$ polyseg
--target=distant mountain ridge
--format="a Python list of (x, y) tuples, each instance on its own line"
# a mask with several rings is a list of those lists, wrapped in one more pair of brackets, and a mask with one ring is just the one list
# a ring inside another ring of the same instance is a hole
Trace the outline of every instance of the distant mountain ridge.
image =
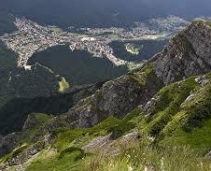
[[(57, 25), (66, 28), (70, 26), (83, 27), (87, 27), (91, 26), (93, 27), (124, 26), (128, 26), (132, 25), (135, 21), (142, 21), (159, 16), (161, 17), (165, 17), (170, 14), (173, 15), (177, 15), (184, 18), (188, 18), (188, 19), (203, 15), (204, 16), (209, 16), (210, 14), (209, 10), (210, 2), (209, 0), (203, 0), (201, 3), (197, 0), (193, 0), (190, 4), (188, 0), (182, 0), (171, 2), (167, 0), (163, 0), (158, 2), (152, 0), (148, 1), (144, 0), (134, 0), (130, 1), (124, 0), (97, 0), (88, 0), (85, 2), (82, 0), (74, 1), (76, 0), (44, 0), (46, 1), (38, 0), (34, 1), (22, 0), (17, 1), (15, 0), (2, 0), (0, 9), (10, 13), (20, 16), (25, 16), (30, 19), (38, 22), (45, 25)], [(195, 7), (199, 7), (196, 9)]]

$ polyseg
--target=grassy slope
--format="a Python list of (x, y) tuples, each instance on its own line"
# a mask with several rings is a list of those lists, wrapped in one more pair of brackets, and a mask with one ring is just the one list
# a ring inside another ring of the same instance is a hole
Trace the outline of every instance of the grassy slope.
[(135, 127), (135, 123), (129, 121), (134, 117), (141, 112), (137, 109), (132, 112), (129, 116), (122, 120), (116, 119), (118, 118), (111, 117), (105, 120), (101, 123), (92, 128), (90, 128), (75, 130), (62, 129), (54, 130), (54, 134), (57, 136), (56, 140), (52, 146), (51, 145), (51, 150), (55, 148), (57, 152), (48, 158), (42, 158), (42, 154), (29, 166), (28, 170), (33, 171), (37, 171), (41, 170), (50, 171), (54, 169), (59, 171), (74, 170), (80, 170), (82, 158), (90, 154), (85, 154), (81, 148), (94, 138), (101, 135), (105, 135), (109, 133), (115, 129), (115, 138), (116, 138), (124, 134), (128, 131)]
[[(194, 80), (198, 77), (192, 77), (184, 81), (175, 83), (160, 90), (154, 98), (158, 100), (150, 114), (145, 116), (141, 115), (132, 119), (137, 123), (137, 127), (144, 135), (156, 137), (154, 141), (151, 145), (142, 143), (147, 139), (143, 137), (138, 147), (126, 149), (121, 155), (110, 158), (100, 156), (90, 157), (83, 161), (82, 166), (82, 170), (86, 171), (93, 170), (103, 170), (116, 171), (121, 170), (125, 171), (132, 170), (139, 171), (152, 168), (156, 170), (167, 170), (172, 171), (181, 170), (206, 171), (210, 170), (210, 162), (202, 157), (207, 153), (208, 153), (211, 147), (211, 140), (210, 136), (211, 130), (211, 116), (210, 118), (211, 108), (210, 92), (211, 86), (210, 82), (211, 80), (211, 74), (208, 74), (201, 79), (208, 83), (202, 86)], [(193, 99), (189, 101), (185, 101), (191, 94), (195, 95)], [(140, 113), (144, 114), (144, 111)]]
[[(70, 170), (82, 170), (86, 171), (93, 170), (102, 170), (115, 171), (122, 170), (128, 171), (130, 166), (137, 171), (142, 170), (146, 167), (152, 166), (158, 170), (162, 170), (163, 166), (167, 170), (177, 170), (179, 166), (181, 170), (209, 170), (210, 164), (202, 156), (210, 150), (211, 144), (210, 132), (211, 118), (210, 114), (211, 106), (211, 102), (209, 94), (211, 94), (211, 73), (201, 77), (201, 82), (208, 83), (202, 86), (195, 79), (199, 77), (192, 77), (184, 81), (177, 82), (169, 86), (163, 88), (153, 97), (158, 100), (153, 109), (148, 115), (144, 115), (144, 110), (138, 108), (133, 111), (122, 120), (112, 117), (108, 118), (99, 124), (92, 128), (88, 128), (72, 130), (64, 128), (60, 128), (56, 130), (52, 130), (52, 135), (56, 137), (55, 142), (51, 145), (47, 146), (30, 164), (26, 169), (32, 171), (44, 170), (48, 171), (55, 170), (63, 171)], [(113, 139), (121, 139), (122, 136), (134, 129), (139, 130), (142, 134), (142, 139), (137, 147), (130, 147), (123, 150), (121, 154), (112, 158), (103, 157), (96, 154), (85, 154), (81, 148), (95, 138), (95, 137), (112, 133)], [(154, 80), (153, 75), (149, 66), (145, 66), (145, 73), (137, 71), (129, 74), (132, 80), (141, 85), (145, 85), (146, 78)], [(34, 136), (39, 136), (36, 133), (41, 131), (35, 129), (28, 133), (31, 136), (26, 136), (25, 140), (20, 143), (23, 144), (26, 142), (30, 145), (30, 140)], [(195, 95), (193, 99), (189, 101), (185, 101), (191, 94)], [(155, 139), (153, 142), (151, 139), (152, 135)], [(19, 147), (24, 151), (25, 147)], [(39, 140), (42, 141), (42, 135)], [(194, 163), (203, 163), (198, 165)], [(14, 153), (13, 151), (9, 156)]]
[[(211, 99), (209, 95), (211, 94), (210, 73), (203, 78), (204, 81), (210, 81), (204, 86), (202, 86), (194, 80), (197, 77), (192, 77), (184, 81), (175, 83), (171, 85), (160, 90), (154, 98), (158, 100), (153, 111), (145, 117), (141, 119), (140, 124), (142, 124), (142, 129), (150, 135), (156, 137), (156, 142), (163, 146), (188, 146), (192, 147), (202, 154), (206, 153), (210, 150), (211, 146), (210, 130), (211, 110)], [(191, 94), (195, 97), (189, 101), (185, 101)]]

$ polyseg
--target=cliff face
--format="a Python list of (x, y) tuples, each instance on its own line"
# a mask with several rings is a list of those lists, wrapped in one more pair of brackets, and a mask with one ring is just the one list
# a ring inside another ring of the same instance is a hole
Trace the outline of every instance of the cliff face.
[(118, 118), (123, 118), (129, 112), (138, 106), (138, 105), (147, 103), (150, 99), (163, 85), (162, 81), (156, 77), (152, 69), (151, 64), (145, 66), (142, 70), (137, 70), (132, 72), (127, 75), (123, 76), (111, 81), (106, 82), (96, 93), (89, 97), (82, 100), (72, 108), (65, 114), (58, 117), (48, 124), (47, 129), (51, 129), (56, 127), (60, 127), (62, 122), (63, 126), (71, 128), (77, 128), (90, 127), (95, 125), (104, 119), (110, 116), (114, 116)]
[(183, 31), (170, 40), (169, 44), (165, 47), (163, 51), (156, 55), (155, 56), (156, 60), (154, 63), (154, 69), (156, 74), (166, 85), (179, 80), (189, 77), (193, 75), (197, 75), (209, 72), (211, 69), (211, 27), (209, 22), (198, 21), (193, 23)]

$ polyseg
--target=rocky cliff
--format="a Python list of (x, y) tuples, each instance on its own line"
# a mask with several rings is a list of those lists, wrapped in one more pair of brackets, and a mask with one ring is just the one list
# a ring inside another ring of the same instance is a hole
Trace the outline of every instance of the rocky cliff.
[(193, 23), (183, 31), (170, 40), (170, 41), (167, 45), (162, 52), (158, 53), (154, 58), (157, 60), (154, 63), (154, 70), (157, 76), (167, 85), (173, 82), (178, 81), (193, 75), (197, 75), (209, 72), (211, 68), (211, 60), (210, 56), (211, 48), (211, 26), (209, 22), (197, 21)]

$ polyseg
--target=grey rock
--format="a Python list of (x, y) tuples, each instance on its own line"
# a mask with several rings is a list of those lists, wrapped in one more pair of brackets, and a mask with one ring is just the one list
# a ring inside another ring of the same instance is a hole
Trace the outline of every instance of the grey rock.
[(210, 159), (211, 159), (211, 151), (205, 155), (205, 158)]
[(104, 119), (110, 116), (114, 116), (118, 118), (122, 118), (126, 116), (129, 112), (135, 108), (140, 104), (146, 104), (154, 94), (162, 87), (161, 84), (156, 84), (156, 80), (149, 80), (144, 87), (142, 86), (135, 81), (131, 79), (129, 75), (125, 75), (114, 80), (106, 82), (95, 94), (87, 98), (81, 100), (77, 105), (72, 108), (65, 114), (61, 116), (57, 117), (49, 122), (46, 127), (46, 130), (50, 130), (54, 128), (61, 127), (77, 128), (86, 127), (90, 127), (95, 125)]
[(193, 100), (195, 98), (195, 94), (193, 94), (189, 95), (186, 99), (185, 102), (189, 102)]
[(23, 130), (28, 130), (38, 128), (36, 127), (40, 125), (40, 121), (37, 119), (35, 115), (37, 114), (29, 114), (26, 121), (25, 122), (23, 128)]
[(43, 142), (38, 142), (40, 143), (35, 143), (37, 144), (33, 145), (22, 152), (16, 156), (15, 156), (11, 158), (7, 161), (7, 165), (10, 166), (19, 165), (25, 163), (27, 161), (42, 150), (46, 147), (46, 144)]
[(195, 75), (198, 75), (209, 72), (211, 69), (211, 55), (210, 57), (211, 51), (211, 27), (202, 21), (198, 21), (193, 23), (183, 31), (170, 40), (169, 44), (165, 47), (163, 51), (159, 53), (155, 56), (156, 60), (154, 63), (154, 69), (158, 77), (163, 80), (163, 82), (167, 85), (179, 80)]
[(157, 103), (157, 99), (153, 98), (148, 102), (147, 103), (144, 107), (143, 110), (143, 114), (145, 115), (149, 115), (154, 111), (155, 107), (155, 106)]
[(97, 151), (101, 150), (102, 152), (102, 149), (106, 147), (108, 150), (108, 145), (109, 147), (112, 143), (113, 145), (114, 140), (111, 140), (111, 134), (109, 134), (105, 136), (101, 136), (96, 138), (89, 143), (85, 146), (82, 149), (86, 152), (90, 152)]
[(122, 141), (126, 143), (130, 143), (132, 141), (139, 140), (141, 138), (141, 134), (139, 132), (135, 131), (130, 133), (129, 133), (122, 137)]
[(2, 138), (0, 142), (0, 157), (4, 156), (4, 155), (13, 151), (16, 147), (18, 141), (20, 137), (18, 133), (12, 133)]

